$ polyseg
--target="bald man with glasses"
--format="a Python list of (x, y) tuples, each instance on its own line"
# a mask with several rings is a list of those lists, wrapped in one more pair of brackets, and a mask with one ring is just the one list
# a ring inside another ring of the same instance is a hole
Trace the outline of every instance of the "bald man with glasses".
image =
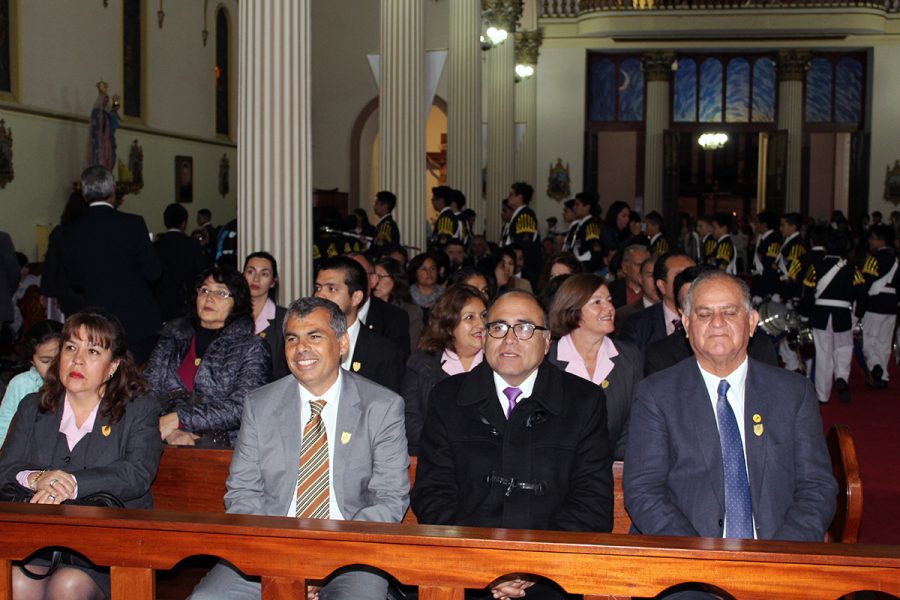
[[(499, 297), (487, 314), (484, 362), (468, 373), (451, 377), (436, 385), (431, 395), (420, 443), (417, 476), (411, 500), (418, 521), (423, 524), (595, 532), (610, 532), (613, 524), (612, 449), (608, 436), (606, 402), (601, 387), (558, 369), (545, 359), (550, 343), (546, 314), (532, 294), (513, 290)], [(557, 599), (567, 596), (551, 582), (519, 576), (503, 576), (481, 593), (494, 598), (519, 597)]]

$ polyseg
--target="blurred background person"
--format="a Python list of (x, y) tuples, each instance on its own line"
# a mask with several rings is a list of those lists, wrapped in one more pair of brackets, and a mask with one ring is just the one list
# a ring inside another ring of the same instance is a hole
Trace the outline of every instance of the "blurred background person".
[(473, 267), (464, 267), (452, 275), (448, 280), (448, 286), (459, 284), (463, 284), (471, 286), (480, 291), (489, 304), (496, 295), (496, 280), (488, 273), (484, 273)]
[(431, 308), (444, 289), (438, 282), (438, 262), (435, 256), (429, 253), (423, 253), (414, 257), (409, 263), (407, 270), (408, 281), (410, 282), (410, 294), (414, 302), (425, 311)]
[(195, 311), (192, 316), (176, 319), (166, 323), (145, 370), (151, 394), (159, 403), (163, 415), (159, 419), (159, 435), (172, 445), (197, 445), (232, 448), (240, 426), (243, 400), (247, 393), (269, 382), (269, 352), (266, 343), (254, 334), (249, 287), (243, 275), (229, 266), (216, 266), (202, 273), (196, 286)]
[(413, 302), (409, 292), (409, 285), (406, 278), (406, 273), (398, 262), (389, 256), (385, 256), (376, 260), (374, 267), (378, 282), (372, 290), (372, 296), (401, 309), (406, 312), (409, 320), (409, 349), (416, 349), (424, 325), (423, 310)]
[(620, 460), (624, 457), (630, 409), (639, 382), (643, 376), (643, 359), (637, 347), (627, 342), (609, 338), (614, 331), (615, 311), (608, 288), (601, 276), (585, 273), (570, 276), (564, 281), (555, 294), (549, 313), (550, 330), (557, 339), (551, 344), (548, 359), (559, 368), (596, 384), (602, 388), (606, 398), (608, 428), (615, 459)]
[(243, 268), (243, 274), (249, 287), (252, 312), (251, 317), (254, 323), (254, 334), (264, 339), (269, 349), (272, 382), (289, 374), (284, 352), (283, 324), (287, 312), (286, 308), (276, 303), (279, 280), (277, 261), (272, 255), (264, 251), (259, 251), (250, 254), (246, 257)]
[(573, 274), (584, 272), (582, 263), (570, 252), (560, 252), (550, 256), (544, 264), (539, 280), (539, 290), (544, 290), (548, 283), (553, 279), (561, 275)]
[(486, 312), (486, 299), (476, 288), (463, 284), (451, 285), (440, 297), (431, 312), (431, 317), (420, 341), (420, 349), (414, 352), (408, 360), (401, 390), (406, 404), (406, 424), (407, 438), (410, 454), (417, 454), (419, 440), (427, 409), (429, 395), (435, 384), (452, 375), (468, 372), (483, 360), (484, 316)]
[(184, 316), (190, 312), (193, 286), (199, 273), (206, 267), (199, 242), (185, 234), (188, 218), (188, 212), (181, 204), (173, 203), (166, 207), (163, 217), (167, 231), (157, 236), (152, 244), (162, 266), (162, 274), (152, 289), (158, 304), (163, 321)]

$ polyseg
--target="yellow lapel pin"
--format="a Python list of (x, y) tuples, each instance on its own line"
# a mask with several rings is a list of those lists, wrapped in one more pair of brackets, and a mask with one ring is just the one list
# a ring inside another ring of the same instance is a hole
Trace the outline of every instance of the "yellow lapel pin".
[(603, 389), (607, 389), (609, 386), (610, 385), (608, 379), (604, 379), (600, 384)]
[(357, 361), (353, 361), (351, 367), (352, 365), (352, 370), (355, 372), (359, 372), (361, 368), (361, 363)]
[(754, 414), (752, 418), (754, 423), (761, 423), (762, 420), (761, 415), (757, 414)]
[(754, 434), (758, 437), (762, 436), (764, 431), (764, 427), (762, 423), (756, 423), (753, 428)]
[(103, 425), (101, 428), (101, 432), (104, 437), (108, 437), (110, 435), (111, 431), (111, 426), (107, 424), (108, 425)]
[(342, 432), (341, 437), (341, 442), (344, 446), (345, 445), (350, 441), (352, 433), (348, 432)]

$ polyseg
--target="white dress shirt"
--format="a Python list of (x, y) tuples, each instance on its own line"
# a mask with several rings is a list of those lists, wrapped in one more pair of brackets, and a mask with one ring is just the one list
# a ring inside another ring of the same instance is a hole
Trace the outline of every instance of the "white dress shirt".
[(345, 358), (342, 362), (342, 368), (346, 370), (352, 370), (351, 368), (355, 346), (357, 341), (361, 325), (360, 326), (361, 321), (358, 317), (351, 326), (349, 326), (347, 331), (349, 338), (349, 348)]
[(503, 390), (509, 387), (516, 387), (522, 391), (516, 402), (516, 406), (526, 399), (531, 397), (536, 380), (538, 369), (536, 368), (519, 386), (513, 386), (505, 381), (498, 373), (493, 372), (493, 376), (497, 398), (502, 410), (502, 414), (506, 415), (509, 408), (509, 401)]

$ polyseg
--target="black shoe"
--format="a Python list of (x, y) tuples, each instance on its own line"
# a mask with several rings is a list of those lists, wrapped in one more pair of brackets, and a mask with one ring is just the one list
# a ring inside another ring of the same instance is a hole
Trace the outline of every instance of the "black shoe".
[(887, 386), (887, 382), (882, 379), (883, 374), (883, 370), (880, 365), (876, 365), (871, 371), (872, 383), (872, 387), (876, 389), (885, 389)]
[(842, 378), (838, 378), (835, 383), (838, 398), (840, 402), (845, 404), (850, 402), (850, 393), (848, 383)]

